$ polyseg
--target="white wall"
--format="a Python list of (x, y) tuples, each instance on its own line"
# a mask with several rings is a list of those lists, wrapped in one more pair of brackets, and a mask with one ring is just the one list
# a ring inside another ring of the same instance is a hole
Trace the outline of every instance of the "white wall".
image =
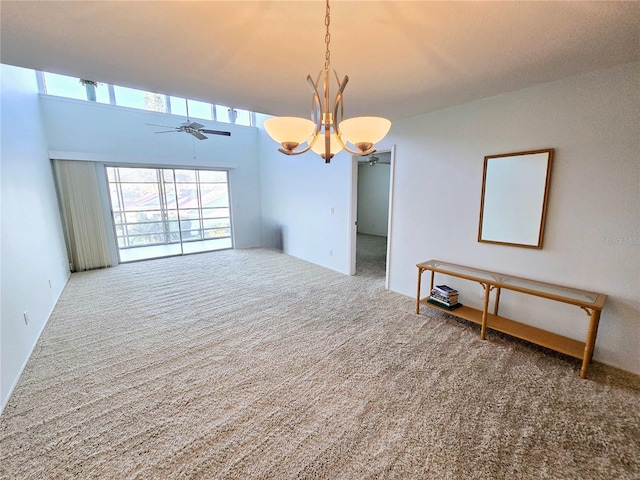
[(238, 248), (261, 246), (260, 189), (257, 142), (258, 138), (258, 128), (199, 120), (206, 128), (231, 131), (231, 136), (208, 135), (207, 140), (198, 140), (185, 133), (154, 134), (164, 128), (145, 125), (148, 123), (172, 126), (186, 120), (177, 116), (97, 103), (43, 95), (40, 97), (51, 158), (95, 161), (99, 163), (172, 166), (228, 169), (230, 186), (233, 222), (234, 246)]
[[(1, 260), (0, 293), (1, 307), (0, 330), (0, 398), (3, 409), (69, 276), (69, 267), (51, 169), (38, 101), (36, 80), (33, 71), (2, 65), (0, 69), (1, 75), (1, 211)], [(29, 323), (26, 325), (22, 314), (28, 312)]]
[(263, 238), (265, 246), (281, 249), (288, 254), (346, 274), (350, 268), (350, 253), (349, 249), (351, 200), (350, 191), (352, 172), (351, 155), (341, 151), (327, 165), (319, 155), (310, 152), (297, 156), (288, 156), (278, 152), (278, 146), (261, 128), (259, 137), (260, 153), (260, 175), (262, 198)]
[(372, 166), (367, 163), (360, 163), (358, 167), (357, 217), (357, 231), (362, 233), (387, 237), (388, 232), (390, 177), (390, 164), (379, 163)]
[[(640, 140), (640, 63), (631, 63), (395, 122), (389, 140), (397, 143), (391, 256), (390, 289), (415, 296), (416, 263), (432, 258), (589, 290), (610, 295), (602, 313), (594, 359), (640, 374)], [(483, 162), (483, 156), (545, 148), (555, 148), (543, 250), (477, 243)], [(589, 317), (579, 308), (503, 292), (500, 311), (503, 315), (584, 340)], [(481, 287), (470, 282), (451, 280), (461, 291), (461, 302), (481, 308)]]

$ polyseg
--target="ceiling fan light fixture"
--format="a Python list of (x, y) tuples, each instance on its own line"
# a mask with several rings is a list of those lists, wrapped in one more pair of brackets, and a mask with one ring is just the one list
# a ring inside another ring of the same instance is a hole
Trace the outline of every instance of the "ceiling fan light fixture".
[[(298, 155), (311, 150), (321, 156), (328, 164), (333, 156), (343, 149), (355, 156), (366, 156), (375, 152), (374, 144), (383, 139), (389, 131), (391, 124), (389, 120), (379, 117), (358, 117), (343, 121), (343, 92), (349, 79), (346, 75), (341, 82), (334, 69), (338, 88), (332, 103), (329, 89), (330, 79), (330, 11), (329, 0), (326, 0), (325, 24), (326, 28), (325, 39), (326, 48), (324, 68), (315, 80), (308, 74), (307, 79), (312, 91), (312, 99), (311, 120), (294, 117), (275, 117), (265, 121), (263, 126), (269, 135), (282, 146), (279, 151), (288, 155)], [(347, 143), (354, 145), (355, 149), (349, 147)], [(322, 79), (322, 90), (318, 90)]]

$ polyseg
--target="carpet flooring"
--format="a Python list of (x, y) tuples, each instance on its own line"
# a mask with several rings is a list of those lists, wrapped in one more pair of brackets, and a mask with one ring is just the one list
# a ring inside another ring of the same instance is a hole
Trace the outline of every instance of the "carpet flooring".
[(377, 253), (359, 260), (358, 275), (349, 277), (267, 249), (223, 251), (142, 262), (72, 275), (0, 420), (0, 479), (513, 479), (640, 479), (640, 377), (594, 362), (585, 381), (578, 377), (579, 361), (494, 334), (480, 341), (477, 327), (425, 308), (418, 316), (414, 314), (414, 299), (385, 290)]

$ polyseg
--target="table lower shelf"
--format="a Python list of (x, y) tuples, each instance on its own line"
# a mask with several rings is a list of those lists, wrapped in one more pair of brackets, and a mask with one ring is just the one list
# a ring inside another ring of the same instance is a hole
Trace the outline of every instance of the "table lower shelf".
[[(487, 313), (487, 327), (506, 334), (553, 350), (579, 359), (584, 358), (585, 343), (525, 324), (521, 323), (499, 316)], [(439, 310), (465, 320), (481, 325), (482, 323), (482, 311), (466, 306), (462, 306), (453, 310), (449, 310), (427, 302), (428, 298), (422, 298), (420, 303), (436, 310)]]

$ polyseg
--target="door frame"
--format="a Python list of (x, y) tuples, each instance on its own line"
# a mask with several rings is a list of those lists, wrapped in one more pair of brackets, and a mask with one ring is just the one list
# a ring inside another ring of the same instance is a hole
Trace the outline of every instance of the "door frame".
[[(349, 221), (349, 254), (350, 262), (349, 275), (356, 275), (356, 254), (357, 232), (357, 211), (358, 189), (358, 156), (352, 154), (350, 196), (351, 194)], [(390, 274), (391, 268), (391, 256), (393, 213), (394, 186), (395, 168), (395, 158), (396, 144), (387, 147), (381, 146), (377, 152), (390, 152), (390, 158), (389, 190), (388, 209), (387, 242), (385, 284), (385, 289), (389, 289)]]

